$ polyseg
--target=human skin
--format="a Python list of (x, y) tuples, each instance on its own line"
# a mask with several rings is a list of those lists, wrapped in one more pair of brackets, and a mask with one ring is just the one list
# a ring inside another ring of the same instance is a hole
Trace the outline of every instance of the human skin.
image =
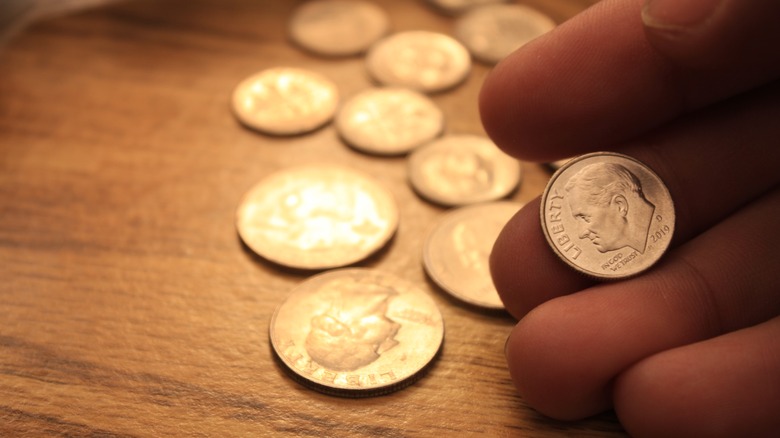
[(509, 312), (520, 320), (506, 345), (507, 363), (515, 385), (528, 404), (550, 417), (572, 420), (613, 409), (632, 436), (777, 436), (780, 431), (780, 268), (780, 146), (780, 54), (776, 44), (780, 39), (780, 2), (773, 0), (652, 0), (604, 0), (504, 59), (486, 79), (480, 97), (480, 111), (486, 131), (503, 151), (528, 161), (550, 161), (598, 150), (615, 150), (645, 162), (666, 182), (675, 203), (677, 222), (672, 248), (655, 267), (635, 279), (599, 284), (573, 271), (555, 257), (541, 233), (538, 200), (529, 203), (507, 225), (496, 242), (490, 260), (493, 280)]

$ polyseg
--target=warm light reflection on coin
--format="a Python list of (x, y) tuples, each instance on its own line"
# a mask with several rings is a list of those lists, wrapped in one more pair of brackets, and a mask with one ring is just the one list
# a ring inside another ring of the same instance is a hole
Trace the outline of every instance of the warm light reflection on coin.
[(438, 204), (449, 206), (458, 206), (500, 199), (510, 194), (517, 186), (520, 180), (521, 173), (518, 161), (502, 152), (486, 137), (471, 135), (447, 135), (417, 149), (409, 157), (409, 180), (413, 188), (423, 197)]
[(675, 210), (670, 193), (660, 178), (648, 167), (634, 158), (612, 152), (599, 152), (578, 157), (568, 162), (552, 176), (543, 194), (540, 213), (543, 233), (549, 244), (559, 258), (581, 273), (600, 279), (615, 279), (633, 276), (649, 268), (659, 260), (670, 245), (675, 227)]
[(513, 4), (491, 4), (473, 8), (457, 20), (454, 31), (455, 36), (462, 42), (477, 59), (487, 63), (496, 63), (518, 48), (541, 35), (555, 28), (555, 23), (551, 18), (528, 6)]
[(453, 87), (465, 79), (471, 68), (471, 59), (468, 51), (463, 45), (453, 38), (443, 34), (429, 31), (407, 31), (394, 34), (379, 41), (368, 52), (366, 61), (369, 73), (379, 82), (386, 85), (402, 86), (423, 92), (437, 92)]
[(426, 272), (440, 287), (452, 295), (472, 305), (492, 309), (504, 309), (503, 304), (493, 284), (489, 269), (489, 256), (494, 243), (503, 227), (523, 205), (513, 202), (495, 202), (462, 207), (447, 213), (435, 227), (426, 240), (423, 251), (423, 259)]
[(392, 194), (368, 176), (345, 167), (332, 165), (310, 165), (291, 168), (270, 175), (256, 185), (245, 195), (237, 212), (237, 229), (243, 241), (257, 254), (278, 264), (301, 269), (322, 269), (349, 265), (365, 258), (385, 245), (395, 232), (398, 222), (397, 206)]
[(404, 387), (413, 382), (434, 358), (441, 347), (444, 331), (442, 316), (430, 296), (411, 283), (393, 275), (370, 269), (340, 269), (317, 275), (301, 283), (274, 313), (270, 325), (271, 343), (276, 354), (296, 379), (303, 384), (329, 394), (356, 397), (384, 394)]
[(315, 53), (328, 56), (341, 56), (358, 54), (367, 50), (370, 46), (387, 32), (389, 28), (389, 21), (386, 13), (378, 6), (370, 2), (358, 0), (316, 0), (303, 3), (294, 10), (289, 23), (289, 30), (291, 39), (302, 47)]
[(299, 134), (313, 130), (327, 123), (334, 116), (338, 102), (338, 92), (334, 83), (320, 74), (308, 70), (296, 68), (279, 67), (262, 71), (249, 77), (241, 82), (233, 92), (232, 104), (235, 115), (244, 124), (257, 130), (276, 135), (288, 135)]
[(444, 126), (444, 114), (429, 97), (412, 90), (401, 88), (389, 87), (387, 88), (374, 88), (361, 92), (347, 101), (339, 111), (335, 121), (336, 127), (345, 141), (357, 149), (369, 153), (383, 155), (394, 155), (406, 153), (422, 144), (431, 140), (440, 134)]

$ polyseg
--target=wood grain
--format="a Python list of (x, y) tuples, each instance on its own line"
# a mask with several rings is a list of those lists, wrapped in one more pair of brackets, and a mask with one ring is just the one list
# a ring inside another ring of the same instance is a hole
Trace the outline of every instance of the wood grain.
[[(245, 76), (268, 67), (287, 65), (314, 69), (334, 79), (344, 97), (371, 86), (361, 58), (328, 59), (312, 56), (292, 46), (285, 37), (285, 22), (295, 2), (243, 0), (218, 1), (146, 0), (108, 6), (42, 22), (14, 37), (0, 54), (0, 436), (449, 436), (454, 434), (496, 436), (624, 436), (624, 432), (611, 414), (569, 424), (546, 419), (526, 406), (511, 384), (501, 350), (514, 321), (507, 315), (481, 312), (449, 298), (426, 278), (421, 263), (422, 239), (445, 210), (420, 200), (407, 185), (404, 158), (380, 159), (358, 153), (343, 145), (332, 126), (295, 138), (266, 137), (241, 127), (229, 111), (230, 90)], [(288, 166), (321, 161), (338, 162), (368, 171), (392, 190), (402, 208), (400, 229), (387, 249), (361, 264), (402, 276), (428, 290), (444, 314), (446, 335), (444, 350), (425, 376), (411, 387), (387, 396), (358, 400), (325, 396), (300, 386), (286, 375), (270, 351), (267, 328), (272, 311), (306, 275), (272, 266), (252, 254), (241, 244), (234, 227), (234, 214), (242, 194), (264, 175)], [(475, 101), (488, 68), (478, 64), (464, 85), (434, 97), (447, 116), (447, 132), (483, 133)], [(424, 29), (451, 32), (452, 19), (435, 14), (422, 1), (382, 1), (395, 30)], [(550, 173), (538, 164), (524, 163), (525, 179), (513, 198), (525, 202), (539, 195)], [(527, 1), (561, 22), (592, 2), (584, 0)]]

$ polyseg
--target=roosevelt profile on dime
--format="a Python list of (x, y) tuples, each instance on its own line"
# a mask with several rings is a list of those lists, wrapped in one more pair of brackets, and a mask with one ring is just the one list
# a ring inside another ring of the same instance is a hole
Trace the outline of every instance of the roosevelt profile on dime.
[(598, 162), (584, 167), (569, 179), (564, 188), (566, 192), (572, 216), (577, 220), (580, 239), (588, 239), (602, 253), (628, 247), (644, 253), (648, 238), (648, 232), (652, 221), (655, 205), (646, 199), (640, 180), (628, 168), (616, 163)]
[(613, 152), (595, 152), (570, 159), (552, 176), (543, 194), (540, 212), (543, 232), (548, 243), (559, 258), (577, 271), (597, 279), (614, 279), (627, 278), (641, 273), (656, 263), (670, 246), (675, 228), (674, 204), (669, 191), (658, 175), (648, 166), (632, 157)]

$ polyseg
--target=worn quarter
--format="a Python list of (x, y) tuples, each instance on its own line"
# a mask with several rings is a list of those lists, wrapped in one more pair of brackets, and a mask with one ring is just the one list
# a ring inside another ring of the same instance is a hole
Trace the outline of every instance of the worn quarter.
[(248, 247), (267, 260), (289, 267), (301, 269), (323, 269), (344, 266), (360, 261), (375, 252), (387, 243), (397, 228), (399, 214), (397, 205), (391, 193), (368, 176), (346, 167), (334, 165), (304, 165), (283, 170), (269, 176), (259, 182), (246, 193), (237, 211), (236, 223), (239, 234)]
[(304, 133), (315, 129), (325, 124), (334, 116), (338, 103), (338, 92), (334, 82), (315, 72), (298, 68), (278, 67), (262, 71), (243, 80), (235, 89), (232, 96), (232, 104), (235, 115), (246, 126), (266, 133), (278, 135), (291, 135)]
[(446, 214), (435, 226), (426, 239), (423, 250), (423, 260), (426, 271), (433, 281), (450, 294), (463, 301), (472, 305), (490, 309), (505, 309), (492, 280), (489, 268), (489, 255), (500, 232), (512, 216), (521, 208), (522, 204), (511, 202), (492, 202), (458, 208)]
[(327, 56), (342, 56), (355, 55), (366, 51), (373, 43), (386, 34), (389, 29), (389, 20), (385, 11), (375, 4), (366, 1), (356, 0), (316, 0), (303, 3), (294, 10), (289, 21), (289, 30), (290, 38), (298, 45), (314, 53)]
[(558, 257), (579, 272), (600, 279), (616, 279), (634, 276), (648, 269), (662, 257), (671, 242), (675, 226), (675, 210), (670, 193), (660, 178), (648, 167), (634, 158), (612, 152), (599, 152), (581, 156), (567, 162), (551, 178), (542, 196), (541, 213), (542, 229), (546, 239)]
[(403, 154), (435, 138), (442, 132), (444, 125), (444, 116), (442, 111), (430, 98), (416, 91), (395, 87), (368, 89), (349, 99), (338, 112), (335, 121), (336, 128), (345, 141), (358, 150), (379, 155), (394, 155)]
[(477, 59), (487, 63), (496, 63), (528, 42), (553, 29), (556, 25), (554, 21), (544, 14), (530, 7), (516, 4), (489, 4), (471, 9), (456, 21), (454, 31), (456, 38), (462, 42)]
[(471, 59), (468, 51), (460, 42), (445, 34), (428, 31), (407, 31), (391, 35), (375, 43), (367, 54), (366, 65), (371, 76), (381, 84), (406, 87), (423, 92), (436, 92), (451, 88), (464, 80), (471, 70)]
[(435, 203), (447, 206), (460, 206), (500, 199), (510, 194), (518, 186), (521, 175), (521, 169), (518, 161), (499, 150), (492, 141), (482, 136), (458, 134), (444, 136), (415, 150), (410, 156), (408, 162), (408, 176), (410, 184), (419, 195)]
[(353, 268), (330, 271), (310, 278), (300, 284), (276, 310), (270, 322), (270, 335), (272, 347), (281, 361), (295, 379), (308, 387), (333, 395), (360, 397), (385, 394), (404, 387), (414, 382), (436, 356), (442, 344), (444, 329), (441, 313), (430, 296), (408, 281), (377, 270)]

